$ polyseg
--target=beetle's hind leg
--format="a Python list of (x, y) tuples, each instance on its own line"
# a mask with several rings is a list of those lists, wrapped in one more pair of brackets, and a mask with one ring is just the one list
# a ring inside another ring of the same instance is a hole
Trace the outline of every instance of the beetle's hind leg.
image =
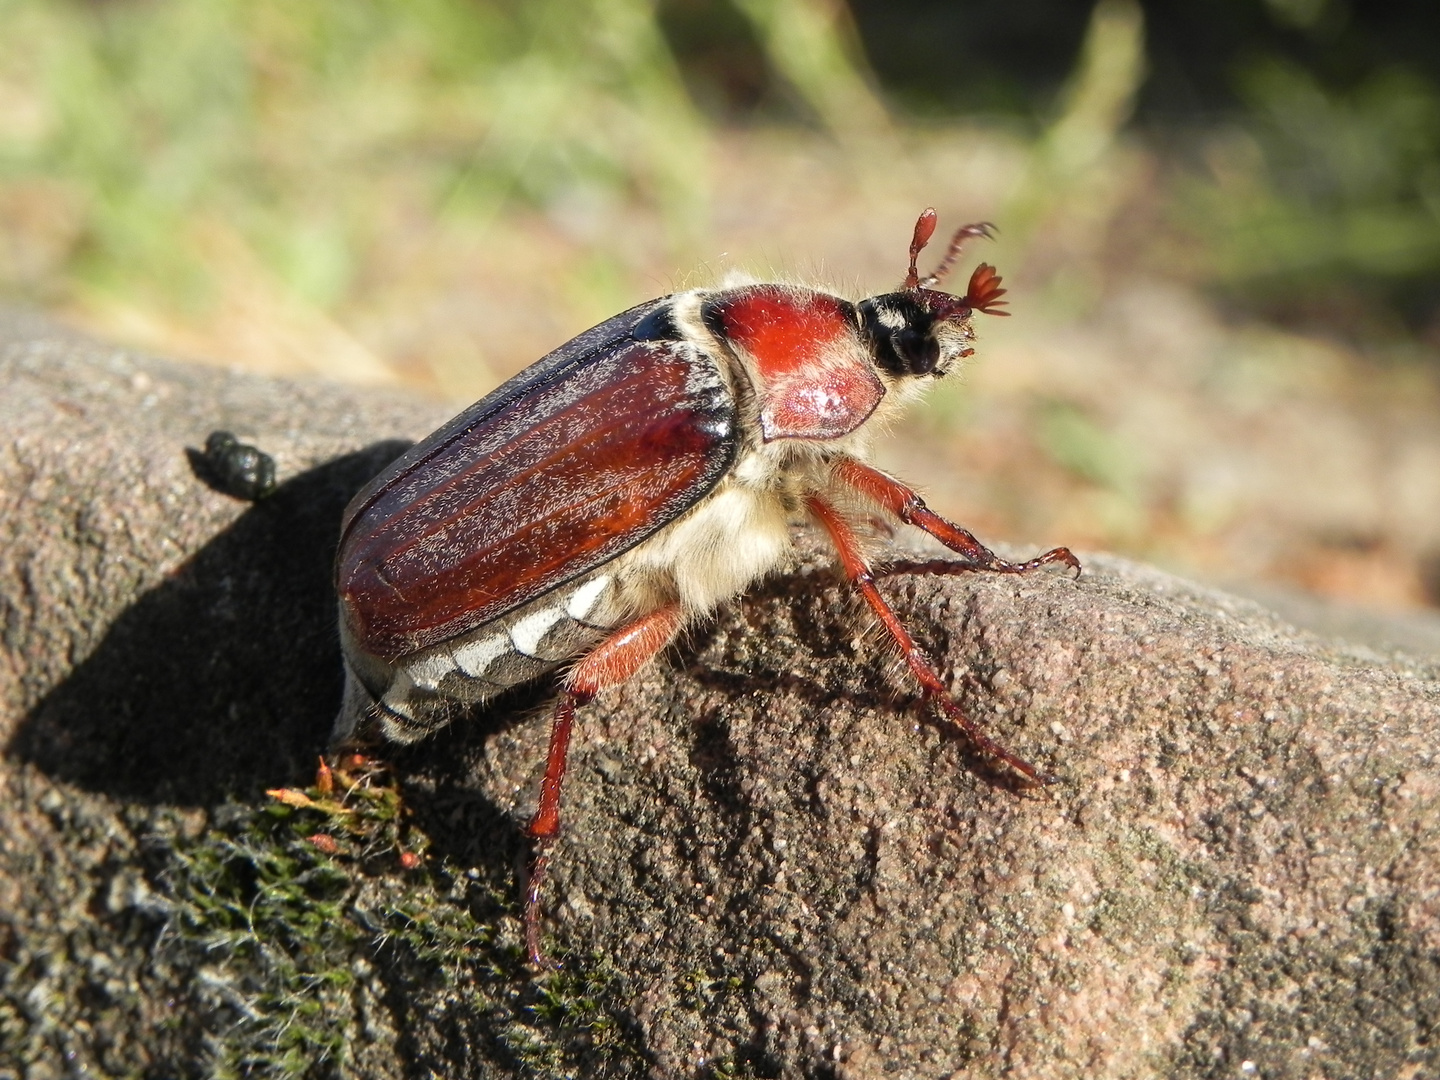
[(965, 558), (965, 563), (940, 560), (894, 562), (887, 566), (885, 573), (949, 573), (978, 571), (1014, 574), (1022, 574), (1049, 564), (1062, 563), (1079, 573), (1080, 562), (1068, 548), (1055, 548), (1029, 560), (1013, 563), (1000, 558), (967, 530), (931, 511), (917, 493), (899, 481), (853, 459), (847, 459), (835, 465), (835, 475), (842, 482), (886, 509), (904, 522), (919, 528)]
[(639, 618), (618, 629), (588, 652), (569, 672), (553, 720), (545, 774), (542, 780), (539, 805), (526, 830), (535, 845), (524, 898), (524, 926), (529, 960), (538, 967), (547, 965), (540, 944), (539, 914), (544, 881), (548, 867), (548, 848), (560, 831), (560, 800), (575, 712), (603, 690), (623, 684), (672, 641), (684, 621), (679, 604), (670, 604)]
[(908, 668), (920, 683), (927, 699), (937, 704), (949, 719), (961, 729), (978, 752), (1008, 766), (1030, 781), (1041, 784), (1053, 782), (1053, 778), (993, 740), (952, 700), (942, 679), (878, 589), (854, 529), (834, 507), (816, 495), (807, 500), (810, 511), (823, 525), (836, 549), (846, 576), (878, 618), (901, 654)]

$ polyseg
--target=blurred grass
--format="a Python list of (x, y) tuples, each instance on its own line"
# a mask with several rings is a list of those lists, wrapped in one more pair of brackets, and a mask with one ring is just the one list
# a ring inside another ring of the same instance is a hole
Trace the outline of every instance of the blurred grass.
[[(447, 385), (466, 342), (430, 346), (431, 359), (407, 355), (378, 311), (389, 283), (407, 283), (434, 247), (522, 246), (536, 214), (562, 237), (570, 279), (560, 283), (561, 302), (596, 318), (635, 293), (637, 278), (691, 266), (714, 251), (718, 128), (695, 104), (664, 30), (662, 0), (377, 0), (291, 4), (275, 0), (0, 0), (0, 293), (63, 311), (106, 333), (173, 352), (210, 353), (252, 366), (375, 381), (399, 376)], [(1146, 76), (1146, 24), (1140, 0), (1100, 0), (1053, 115), (1022, 141), (1023, 168), (992, 195), (1021, 256), (1035, 246), (1071, 267), (1070, 304), (1091, 304), (1117, 220), (1147, 181), (1170, 210), (1149, 265), (1215, 286), (1266, 311), (1333, 307), (1337, 297), (1394, 300), (1411, 324), (1440, 317), (1440, 90), (1430, 78), (1397, 64), (1380, 65), (1350, 89), (1336, 91), (1293, 60), (1267, 54), (1249, 57), (1232, 80), (1245, 107), (1200, 133), (1201, 166), (1166, 182), (1123, 175), (1152, 167), (1124, 133)], [(840, 148), (832, 164), (864, 185), (914, 163), (873, 84), (853, 22), (840, 0), (709, 0), (688, 0), (692, 29), (739, 17), (768, 72)], [(1311, 27), (1329, 8), (1322, 3), (1270, 5), (1274, 21)], [(977, 146), (1008, 136), (994, 124), (966, 136)]]
[[(1422, 567), (1440, 564), (1440, 531), (1425, 450), (1406, 443), (1349, 483), (1396, 491), (1388, 505), (1283, 472), (1305, 457), (1275, 443), (1271, 473), (1225, 457), (1263, 407), (1276, 417), (1302, 399), (1352, 418), (1431, 402), (1440, 332), (1440, 93), (1432, 73), (1383, 58), (1344, 84), (1277, 52), (1249, 51), (1226, 77), (1239, 103), (1159, 147), (1138, 131), (1154, 49), (1147, 0), (1099, 0), (1054, 98), (1033, 113), (922, 120), (895, 114), (870, 73), (854, 20), (842, 0), (251, 0), (0, 0), (0, 298), (41, 305), (110, 340), (265, 372), (416, 385), (470, 399), (580, 330), (645, 297), (721, 279), (739, 265), (869, 292), (899, 280), (907, 231), (919, 206), (998, 222), (1003, 232), (984, 257), (1002, 267), (1024, 319), (986, 321), (983, 364), (939, 387), (915, 428), (937, 449), (903, 468), (988, 531), (1115, 548), (1182, 567), (1289, 576), (1326, 589), (1327, 551), (1368, 552), (1398, 569), (1382, 592), (1405, 603), (1440, 595)], [(710, 27), (726, 41), (712, 56), (745, 70), (751, 111), (718, 103), (693, 65)], [(1338, 18), (1334, 4), (1240, 2), (1308, 35)], [(1286, 329), (1247, 335), (1241, 323), (1273, 319)], [(968, 79), (965, 61), (935, 78)]]
[[(1246, 66), (1237, 82), (1247, 104), (1246, 124), (1228, 124), (1211, 135), (1207, 149), (1209, 176), (1192, 178), (1189, 193), (1193, 227), (1203, 225), (1213, 238), (1218, 280), (1235, 290), (1252, 292), (1280, 304), (1318, 288), (1324, 290), (1324, 302), (1333, 303), (1335, 291), (1352, 287), (1357, 279), (1383, 288), (1415, 281), (1431, 292), (1440, 273), (1440, 90), (1430, 81), (1400, 67), (1383, 68), (1347, 91), (1329, 90), (1296, 63), (1264, 57)], [(1434, 318), (1440, 311), (1419, 312)]]
[(0, 285), (6, 293), (73, 310), (128, 337), (166, 337), (165, 331), (240, 321), (290, 327), (294, 363), (355, 379), (385, 378), (387, 365), (333, 322), (334, 313), (363, 292), (379, 246), (395, 240), (386, 212), (400, 197), (414, 213), (410, 230), (441, 231), (454, 219), (478, 230), (516, 206), (562, 207), (568, 203), (638, 198), (662, 218), (676, 258), (689, 253), (706, 210), (708, 132), (687, 98), (646, 0), (555, 0), (510, 4), (449, 0), (299, 5), (269, 0), (120, 0), (106, 4), (5, 0), (0, 5), (0, 208), (4, 249)]
[[(693, 107), (650, 0), (422, 0), (297, 4), (274, 0), (119, 0), (96, 4), (56, 0), (0, 0), (0, 292), (71, 313), (97, 329), (153, 347), (205, 353), (272, 370), (308, 370), (361, 381), (435, 376), (423, 363), (407, 371), (346, 317), (382, 286), (376, 278), (406, 275), (436, 236), (459, 236), (476, 246), (525, 213), (540, 212), (599, 254), (598, 220), (631, 206), (660, 224), (660, 247), (669, 265), (693, 264), (709, 234), (712, 127)], [(886, 116), (859, 72), (843, 9), (820, 0), (742, 0), (772, 63), (823, 120), (870, 136), (886, 128)], [(580, 306), (604, 314), (618, 269), (602, 255), (582, 262)]]

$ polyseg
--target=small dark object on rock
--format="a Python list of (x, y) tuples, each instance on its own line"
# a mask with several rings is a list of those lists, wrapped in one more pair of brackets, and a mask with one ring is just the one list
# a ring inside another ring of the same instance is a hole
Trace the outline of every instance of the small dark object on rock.
[(190, 452), (192, 464), (198, 476), (216, 491), (247, 501), (257, 501), (272, 493), (276, 485), (275, 463), (272, 457), (252, 445), (242, 443), (230, 432), (218, 430), (208, 435), (203, 453)]

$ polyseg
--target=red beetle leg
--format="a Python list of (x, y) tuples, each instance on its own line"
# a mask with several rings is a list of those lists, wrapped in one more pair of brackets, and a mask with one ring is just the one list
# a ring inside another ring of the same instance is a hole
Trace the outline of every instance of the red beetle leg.
[(980, 753), (1004, 763), (1028, 779), (1040, 784), (1051, 783), (1054, 779), (994, 741), (952, 700), (942, 679), (877, 588), (855, 532), (835, 508), (820, 498), (812, 496), (808, 501), (809, 509), (826, 529), (836, 549), (847, 577), (875, 614), (899, 650), (910, 671), (920, 683), (927, 699), (937, 703), (951, 721), (957, 725)]
[(623, 684), (672, 640), (683, 622), (679, 604), (671, 604), (642, 617), (621, 628), (586, 654), (570, 671), (554, 717), (545, 775), (542, 781), (539, 806), (526, 831), (536, 844), (525, 894), (524, 921), (527, 947), (531, 963), (546, 966), (539, 940), (539, 906), (548, 863), (548, 846), (560, 830), (560, 800), (575, 710), (593, 699), (600, 691)]
[(987, 548), (970, 532), (931, 511), (918, 494), (900, 482), (870, 467), (853, 460), (844, 460), (835, 467), (835, 474), (840, 480), (891, 512), (904, 522), (919, 528), (967, 559), (967, 563), (954, 563), (941, 560), (893, 564), (889, 569), (892, 573), (903, 568), (904, 572), (941, 573), (963, 571), (982, 571), (1013, 574), (1024, 573), (1048, 564), (1062, 563), (1079, 572), (1080, 562), (1068, 548), (1057, 547), (1025, 562), (1012, 563), (1002, 559)]

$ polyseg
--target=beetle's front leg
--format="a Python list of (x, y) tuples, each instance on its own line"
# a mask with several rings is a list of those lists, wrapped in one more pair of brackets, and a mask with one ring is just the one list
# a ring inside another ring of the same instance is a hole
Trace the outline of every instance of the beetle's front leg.
[(973, 534), (930, 510), (918, 494), (900, 482), (877, 470), (852, 459), (846, 459), (836, 465), (835, 474), (838, 479), (889, 511), (905, 523), (918, 527), (967, 560), (963, 563), (936, 561), (898, 563), (891, 567), (892, 572), (901, 567), (907, 572), (926, 572), (983, 571), (1015, 574), (1024, 573), (1048, 564), (1062, 563), (1079, 572), (1080, 562), (1068, 548), (1057, 547), (1025, 562), (1012, 563), (1000, 558), (981, 543)]
[(575, 710), (593, 699), (602, 690), (623, 684), (672, 640), (683, 622), (679, 604), (668, 605), (630, 622), (592, 649), (569, 671), (553, 721), (545, 774), (542, 782), (538, 807), (526, 830), (535, 845), (525, 893), (524, 921), (527, 949), (532, 964), (546, 966), (539, 938), (539, 914), (541, 897), (548, 864), (548, 848), (560, 830), (560, 800)]
[(907, 666), (920, 683), (927, 699), (939, 705), (949, 719), (961, 729), (978, 752), (1002, 762), (1035, 783), (1050, 783), (1054, 779), (993, 740), (951, 699), (943, 680), (880, 593), (853, 528), (836, 509), (823, 499), (813, 496), (808, 501), (809, 509), (825, 528), (835, 547), (847, 577), (878, 618), (901, 653)]

